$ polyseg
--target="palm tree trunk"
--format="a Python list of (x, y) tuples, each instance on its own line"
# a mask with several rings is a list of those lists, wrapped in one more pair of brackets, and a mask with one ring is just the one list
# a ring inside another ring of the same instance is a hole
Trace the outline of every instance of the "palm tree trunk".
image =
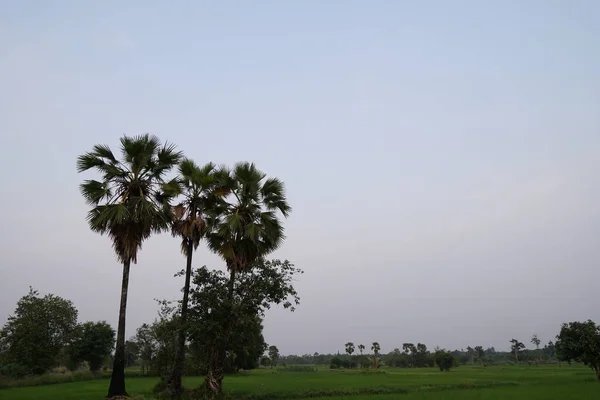
[(171, 397), (175, 399), (179, 399), (183, 393), (182, 380), (185, 357), (185, 340), (187, 328), (187, 320), (189, 296), (192, 268), (193, 246), (193, 242), (188, 239), (188, 246), (186, 266), (186, 272), (180, 322), (175, 360), (171, 375), (168, 384)]
[(112, 372), (107, 398), (119, 396), (127, 396), (125, 384), (125, 337), (126, 313), (130, 265), (131, 261), (128, 260), (123, 263), (123, 269), (122, 284), (120, 304), (118, 324), (116, 346)]
[(207, 373), (204, 384), (205, 387), (213, 398), (216, 398), (222, 394), (222, 383), (224, 375), (224, 366), (227, 348), (232, 322), (232, 318), (234, 303), (234, 294), (236, 271), (232, 268), (230, 271), (230, 278), (228, 284), (227, 310), (222, 325), (221, 337), (216, 339), (216, 344), (210, 349), (209, 362)]

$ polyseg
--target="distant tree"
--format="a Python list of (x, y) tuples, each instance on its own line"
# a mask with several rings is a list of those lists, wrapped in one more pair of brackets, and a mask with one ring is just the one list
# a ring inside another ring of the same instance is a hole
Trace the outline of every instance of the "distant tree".
[(13, 315), (9, 316), (7, 321), (2, 330), (1, 334), (4, 350), (4, 357), (9, 364), (19, 365), (26, 373), (41, 374), (56, 365), (58, 357), (62, 350), (68, 347), (74, 339), (76, 333), (78, 312), (72, 302), (51, 294), (40, 297), (39, 292), (31, 288), (28, 293), (19, 300)]
[(591, 319), (585, 322), (572, 322), (563, 324), (556, 342), (556, 351), (560, 360), (569, 362), (573, 361), (580, 362), (592, 369), (595, 373), (598, 380), (600, 381), (600, 325), (596, 325)]
[(162, 145), (157, 137), (146, 134), (134, 137), (123, 136), (120, 141), (121, 146), (122, 160), (118, 160), (107, 145), (95, 145), (91, 151), (77, 158), (77, 171), (82, 172), (93, 169), (100, 173), (100, 180), (86, 180), (80, 186), (81, 193), (92, 209), (88, 212), (87, 219), (90, 229), (95, 232), (108, 235), (112, 242), (117, 258), (123, 265), (116, 347), (112, 372), (107, 397), (127, 396), (125, 381), (125, 331), (130, 265), (136, 263), (138, 253), (144, 241), (154, 233), (169, 229), (171, 217), (168, 192), (164, 190), (168, 183), (164, 176), (181, 160), (182, 154), (176, 151), (175, 146), (168, 144)]
[(476, 346), (474, 349), (474, 351), (478, 361), (482, 364), (485, 356), (485, 351), (482, 346)]
[(473, 363), (474, 361), (475, 353), (474, 349), (470, 346), (468, 346), (467, 349), (467, 357), (470, 363)]
[(380, 351), (380, 346), (378, 342), (373, 342), (371, 348), (375, 356), (378, 356)]
[(140, 367), (142, 375), (145, 375), (150, 369), (152, 364), (152, 360), (156, 350), (157, 344), (155, 343), (153, 331), (151, 325), (147, 324), (144, 324), (136, 330), (135, 340), (138, 346), (139, 350), (139, 355), (141, 363)]
[(355, 343), (349, 342), (345, 344), (345, 350), (347, 354), (351, 356), (354, 352), (355, 349), (354, 344)]
[(511, 351), (513, 354), (515, 358), (515, 362), (519, 362), (519, 357), (518, 357), (520, 350), (524, 349), (525, 345), (521, 342), (513, 338), (510, 342), (511, 344)]
[(449, 371), (455, 365), (455, 360), (453, 356), (450, 352), (443, 350), (437, 350), (434, 355), (435, 363), (441, 371)]
[(330, 369), (337, 369), (341, 368), (342, 362), (342, 360), (338, 357), (333, 357), (330, 362)]
[(262, 357), (260, 361), (261, 365), (261, 366), (266, 367), (271, 365), (271, 361), (269, 357)]
[(111, 354), (115, 341), (115, 331), (105, 320), (98, 322), (85, 322), (78, 327), (76, 337), (74, 341), (71, 345), (73, 357), (75, 362), (87, 361), (92, 372), (96, 374), (100, 371), (106, 360)]
[(358, 347), (358, 348), (362, 357), (363, 354), (364, 349), (365, 351), (365, 346), (363, 344), (359, 344)]
[(540, 348), (539, 347), (541, 343), (541, 341), (536, 333), (532, 336), (531, 343), (535, 345), (536, 349), (536, 351), (538, 354), (538, 359), (541, 360)]
[(416, 351), (416, 349), (413, 343), (403, 343), (402, 347), (405, 355), (406, 355), (408, 361), (409, 367), (413, 367), (413, 356)]
[(268, 351), (269, 357), (271, 361), (271, 367), (276, 366), (279, 358), (279, 350), (276, 346), (272, 345), (268, 347)]
[(138, 344), (134, 337), (126, 341), (125, 344), (126, 366), (127, 367), (133, 366), (138, 360), (140, 356), (140, 349)]
[(549, 341), (547, 345), (546, 344), (542, 350), (546, 357), (550, 359), (554, 359), (556, 356), (556, 349), (555, 344), (551, 341)]

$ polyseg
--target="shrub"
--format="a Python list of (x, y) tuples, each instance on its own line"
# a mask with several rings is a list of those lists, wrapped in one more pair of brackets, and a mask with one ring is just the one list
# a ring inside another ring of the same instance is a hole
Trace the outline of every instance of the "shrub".
[(330, 365), (330, 369), (337, 369), (341, 368), (342, 364), (342, 360), (340, 358), (336, 357), (335, 357), (331, 359)]
[(434, 359), (437, 366), (439, 367), (440, 371), (449, 371), (455, 364), (455, 360), (453, 356), (449, 351), (440, 350), (435, 353)]

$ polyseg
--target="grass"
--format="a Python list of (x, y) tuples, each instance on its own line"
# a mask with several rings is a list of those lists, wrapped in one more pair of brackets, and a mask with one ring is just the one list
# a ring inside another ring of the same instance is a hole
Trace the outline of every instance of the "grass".
[[(462, 399), (468, 400), (475, 399), (595, 399), (600, 398), (600, 382), (595, 382), (594, 374), (590, 370), (580, 366), (507, 366), (503, 367), (460, 367), (448, 373), (444, 373), (431, 369), (386, 369), (384, 373), (366, 374), (359, 370), (347, 371), (343, 370), (335, 371), (323, 370), (295, 372), (290, 366), (284, 370), (263, 369), (225, 378), (225, 390), (236, 397), (248, 399), (305, 399), (340, 400), (345, 399), (358, 400), (371, 399), (380, 400), (403, 399), (407, 400)], [(102, 399), (107, 391), (108, 379), (43, 386), (5, 389), (0, 391), (1, 400), (31, 400), (35, 399), (62, 400), (83, 400)], [(136, 377), (127, 379), (128, 392), (133, 395), (149, 395), (157, 379)], [(189, 377), (184, 380), (184, 385), (189, 388), (197, 387), (201, 384), (202, 378)]]

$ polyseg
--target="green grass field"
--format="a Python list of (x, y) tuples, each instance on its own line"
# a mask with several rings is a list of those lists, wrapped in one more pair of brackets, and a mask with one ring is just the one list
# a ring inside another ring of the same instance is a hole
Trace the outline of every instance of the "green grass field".
[[(551, 366), (460, 367), (445, 373), (432, 369), (389, 369), (367, 374), (360, 370), (347, 371), (289, 372), (285, 371), (259, 370), (225, 378), (226, 391), (241, 398), (262, 399), (302, 399), (306, 398), (335, 400), (348, 399), (355, 400), (374, 399), (379, 400), (404, 399), (408, 400), (461, 399), (469, 400), (482, 399), (521, 399), (525, 400), (548, 399), (600, 399), (600, 382), (596, 381), (593, 372), (582, 366)], [(0, 390), (0, 400), (91, 400), (102, 399), (106, 393), (108, 380), (99, 380)], [(148, 395), (157, 381), (155, 378), (128, 378), (127, 383), (130, 395)], [(198, 387), (202, 378), (186, 378), (184, 384), (189, 388)]]

